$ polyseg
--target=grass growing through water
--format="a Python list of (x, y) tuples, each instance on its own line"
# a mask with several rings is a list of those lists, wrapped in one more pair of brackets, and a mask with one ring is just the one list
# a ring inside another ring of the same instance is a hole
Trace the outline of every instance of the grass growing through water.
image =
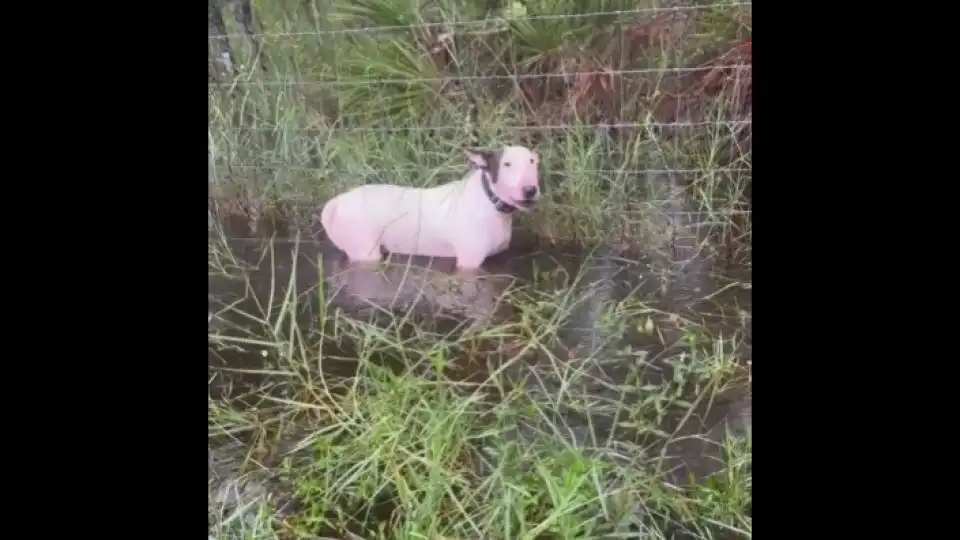
[[(319, 295), (316, 290), (280, 294), (241, 315), (253, 329), (239, 337), (211, 330), (211, 348), (257, 355), (254, 386), (210, 398), (211, 450), (235, 439), (249, 475), (261, 475), (259, 464), (268, 465), (281, 492), (296, 492), (299, 508), (283, 508), (285, 501), (252, 499), (254, 508), (213, 513), (213, 532), (220, 537), (455, 538), (582, 538), (685, 533), (692, 538), (750, 535), (750, 437), (719, 437), (721, 448), (710, 447), (690, 425), (743, 379), (734, 351), (741, 335), (713, 335), (693, 320), (655, 310), (641, 296), (608, 308), (597, 321), (681, 348), (668, 359), (652, 357), (655, 347), (586, 353), (574, 362), (556, 356), (564, 318), (586, 294), (546, 283), (503, 299), (517, 315), (467, 334), (436, 335), (417, 325), (376, 326), (323, 311), (307, 329), (293, 322), (302, 295)], [(685, 11), (650, 11), (654, 4), (640, 0), (500, 2), (364, 0), (305, 3), (263, 0), (254, 5), (262, 20), (267, 73), (248, 65), (239, 77), (211, 90), (209, 135), (211, 200), (220, 212), (256, 222), (280, 208), (303, 231), (319, 202), (351, 186), (378, 181), (423, 186), (453, 179), (464, 171), (461, 146), (535, 145), (543, 160), (545, 201), (514, 226), (545, 243), (610, 243), (645, 249), (669, 247), (664, 216), (696, 211), (697, 238), (715, 245), (750, 245), (744, 209), (749, 197), (749, 70), (725, 67), (749, 61), (749, 5), (692, 1)], [(718, 473), (689, 485), (670, 474), (679, 453), (722, 460), (708, 469)], [(612, 441), (589, 441), (562, 421), (576, 415), (613, 422), (619, 435)], [(599, 383), (587, 364), (612, 359), (632, 367), (615, 380)], [(227, 248), (212, 246), (212, 274), (237, 272), (224, 266)], [(337, 355), (347, 356), (353, 371), (331, 374)], [(535, 357), (534, 376), (516, 366)]]
[[(746, 373), (734, 353), (743, 337), (735, 326), (727, 336), (708, 337), (704, 326), (662, 311), (639, 293), (598, 306), (596, 324), (613, 347), (570, 348), (562, 337), (579, 305), (597, 299), (584, 291), (583, 275), (553, 271), (504, 294), (492, 291), (515, 314), (469, 332), (435, 333), (409, 313), (377, 326), (330, 309), (324, 289), (297, 290), (298, 277), (278, 272), (268, 291), (248, 291), (260, 300), (221, 309), (221, 317), (248, 322), (243, 330), (211, 332), (212, 349), (255, 358), (255, 367), (220, 369), (247, 386), (212, 393), (208, 410), (212, 459), (229, 463), (231, 479), (215, 479), (211, 509), (214, 534), (219, 538), (610, 538), (642, 534), (650, 537), (737, 538), (751, 536), (751, 438), (733, 406), (745, 395)], [(214, 242), (217, 274), (244, 275), (222, 263), (235, 260), (224, 243)], [(243, 490), (246, 508), (223, 508), (223, 491)], [(260, 264), (270, 272), (279, 267), (268, 253)], [(242, 484), (265, 484), (272, 487), (255, 492)], [(734, 421), (728, 434), (722, 418)]]

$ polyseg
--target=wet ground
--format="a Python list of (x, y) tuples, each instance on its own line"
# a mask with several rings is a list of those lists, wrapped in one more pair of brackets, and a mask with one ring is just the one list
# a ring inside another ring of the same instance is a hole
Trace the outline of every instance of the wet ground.
[[(338, 250), (309, 234), (293, 238), (274, 229), (257, 231), (226, 221), (220, 224), (224, 234), (212, 236), (209, 281), (210, 333), (249, 340), (225, 342), (211, 339), (208, 355), (212, 397), (242, 398), (251, 407), (258, 406), (256, 389), (269, 382), (269, 375), (242, 372), (263, 370), (266, 344), (255, 343), (264, 325), (249, 315), (263, 316), (278, 333), (298, 332), (304, 343), (317, 343), (320, 335), (336, 335), (336, 329), (316, 327), (334, 309), (347, 318), (390, 324), (400, 315), (438, 334), (475, 331), (489, 321), (506, 321), (523, 316), (501, 300), (512, 290), (535, 300), (538, 293), (569, 291), (568, 313), (550, 346), (556, 354), (550, 359), (536, 353), (504, 370), (512, 384), (521, 386), (531, 395), (550, 399), (560, 393), (577, 392), (593, 403), (588, 409), (567, 405), (557, 407), (548, 423), (565, 427), (566, 439), (615, 459), (617, 443), (644, 444), (663, 454), (672, 479), (678, 484), (715, 472), (719, 450), (714, 443), (727, 431), (742, 432), (750, 425), (751, 399), (747, 384), (717, 393), (709, 402), (694, 402), (694, 411), (677, 411), (660, 419), (661, 430), (673, 435), (669, 442), (649, 440), (649, 435), (620, 427), (616, 417), (625, 400), (637, 398), (623, 393), (622, 382), (639, 378), (646, 384), (658, 384), (676, 377), (676, 359), (691, 354), (691, 327), (707, 336), (739, 337), (731, 342), (745, 373), (751, 357), (750, 332), (751, 293), (749, 271), (703, 257), (699, 253), (633, 256), (610, 248), (516, 248), (487, 260), (484, 275), (468, 284), (449, 278), (453, 261), (392, 257), (394, 264), (381, 272), (349, 268)], [(332, 377), (350, 377), (356, 372), (356, 345), (346, 339), (322, 341), (325, 373)], [(494, 353), (481, 362), (472, 359), (452, 368), (446, 375), (466, 381), (484, 380), (499, 367)], [(625, 325), (607, 310), (628, 300), (647, 308), (653, 330)], [(543, 427), (519, 420), (513, 436), (535, 445), (544, 435)], [(296, 308), (289, 311), (291, 290), (296, 292)], [(501, 350), (515, 344), (500, 342), (491, 348)], [(578, 372), (575, 383), (561, 373)]]

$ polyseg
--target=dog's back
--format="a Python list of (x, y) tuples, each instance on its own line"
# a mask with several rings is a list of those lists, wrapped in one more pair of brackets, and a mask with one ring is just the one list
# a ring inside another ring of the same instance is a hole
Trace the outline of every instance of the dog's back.
[(329, 238), (353, 260), (370, 260), (379, 259), (381, 246), (391, 252), (439, 257), (451, 257), (455, 256), (448, 234), (452, 226), (451, 216), (460, 182), (455, 182), (433, 188), (421, 189), (382, 184), (361, 186), (346, 192), (330, 200), (321, 211), (321, 222)]

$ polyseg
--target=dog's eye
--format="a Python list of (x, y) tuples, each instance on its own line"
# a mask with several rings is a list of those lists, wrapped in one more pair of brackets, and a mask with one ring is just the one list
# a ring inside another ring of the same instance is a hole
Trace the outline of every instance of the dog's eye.
[(502, 165), (504, 165), (504, 167), (510, 167), (511, 163), (510, 162), (506, 162)]
[(530, 160), (531, 165), (532, 164), (536, 163), (535, 162), (535, 161), (532, 157)]

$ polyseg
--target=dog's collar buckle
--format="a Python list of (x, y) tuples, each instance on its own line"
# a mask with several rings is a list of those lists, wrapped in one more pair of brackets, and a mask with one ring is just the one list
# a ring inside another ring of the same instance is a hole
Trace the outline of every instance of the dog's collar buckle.
[(485, 171), (482, 172), (482, 183), (484, 191), (486, 195), (497, 211), (498, 211), (504, 214), (509, 214), (514, 212), (517, 209), (504, 201), (494, 193), (490, 185), (490, 179), (489, 174)]

